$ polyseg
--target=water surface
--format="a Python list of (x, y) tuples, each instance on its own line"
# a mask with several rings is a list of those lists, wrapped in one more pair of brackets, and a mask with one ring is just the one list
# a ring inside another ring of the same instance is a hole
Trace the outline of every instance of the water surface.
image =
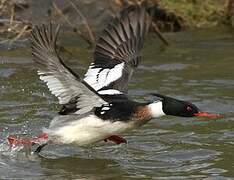
[[(0, 179), (7, 179), (119, 179), (226, 179), (234, 177), (234, 83), (234, 33), (226, 29), (210, 29), (185, 32), (164, 34), (172, 46), (165, 48), (160, 41), (152, 35), (148, 38), (144, 48), (142, 61), (130, 84), (130, 96), (139, 101), (151, 101), (155, 99), (150, 93), (160, 93), (193, 102), (204, 110), (223, 114), (224, 118), (214, 119), (208, 119), (169, 117), (154, 119), (142, 128), (135, 130), (124, 135), (129, 144), (117, 145), (102, 142), (87, 148), (83, 148), (71, 146), (58, 146), (52, 145), (45, 148), (42, 154), (45, 157), (30, 156), (26, 157), (23, 152), (16, 150), (11, 153), (5, 139), (8, 134), (24, 133), (30, 135), (37, 135), (43, 127), (47, 127), (50, 121), (56, 114), (59, 108), (57, 101), (50, 93), (44, 83), (40, 81), (36, 73), (35, 66), (31, 60), (29, 48), (0, 52), (0, 166)], [(66, 58), (66, 64), (82, 75), (91, 61), (92, 51), (86, 49), (84, 44), (78, 40), (74, 42), (73, 37), (65, 37), (62, 42), (73, 54), (73, 58)]]

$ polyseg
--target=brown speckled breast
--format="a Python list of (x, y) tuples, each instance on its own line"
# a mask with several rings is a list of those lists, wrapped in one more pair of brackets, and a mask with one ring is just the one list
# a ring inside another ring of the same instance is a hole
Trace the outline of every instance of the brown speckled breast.
[(146, 123), (151, 119), (152, 119), (152, 116), (148, 107), (149, 106), (139, 106), (139, 108), (138, 106), (132, 116), (132, 119), (136, 121), (138, 121), (136, 122), (140, 125), (142, 125)]

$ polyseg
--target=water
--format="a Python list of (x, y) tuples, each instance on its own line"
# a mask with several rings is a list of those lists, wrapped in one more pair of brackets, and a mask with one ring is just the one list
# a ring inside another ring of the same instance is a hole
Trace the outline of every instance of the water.
[[(146, 101), (155, 99), (148, 94), (157, 92), (193, 102), (203, 110), (223, 114), (224, 117), (217, 119), (166, 117), (155, 119), (143, 127), (123, 135), (127, 139), (128, 144), (117, 145), (102, 142), (90, 147), (82, 148), (71, 146), (58, 146), (52, 145), (45, 148), (41, 157), (25, 154), (21, 147), (14, 149), (10, 149), (5, 140), (8, 134), (15, 134), (22, 133), (30, 135), (38, 135), (42, 127), (46, 127), (58, 110), (57, 100), (49, 92), (46, 86), (38, 78), (34, 65), (30, 59), (30, 48), (10, 51), (0, 51), (1, 58), (0, 67), (0, 179), (119, 179), (231, 179), (234, 175), (234, 67), (234, 32), (222, 28), (191, 31), (187, 32), (164, 34), (172, 45), (166, 49), (159, 40), (152, 35), (147, 41), (143, 53), (143, 60), (138, 70), (134, 75), (130, 87), (130, 92), (131, 97), (140, 101)], [(88, 66), (91, 60), (91, 50), (87, 50), (80, 41), (69, 41), (74, 38), (66, 37), (63, 43), (74, 54), (75, 58), (66, 60), (66, 64), (82, 74)]]

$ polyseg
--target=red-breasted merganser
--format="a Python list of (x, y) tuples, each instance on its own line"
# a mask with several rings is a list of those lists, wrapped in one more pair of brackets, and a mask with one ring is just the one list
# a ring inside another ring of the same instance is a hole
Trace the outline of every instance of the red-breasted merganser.
[[(109, 140), (119, 144), (127, 141), (119, 135), (124, 132), (143, 125), (153, 118), (157, 118), (165, 115), (169, 115), (185, 117), (201, 116), (206, 117), (214, 117), (217, 115), (211, 113), (201, 112), (194, 104), (158, 94), (152, 94), (159, 99), (153, 102), (141, 103), (131, 100), (127, 96), (127, 86), (134, 70), (138, 66), (140, 59), (140, 50), (142, 49), (145, 36), (147, 34), (151, 21), (148, 15), (142, 7), (138, 6), (131, 6), (123, 11), (119, 17), (104, 30), (103, 35), (99, 37), (94, 53), (93, 61), (83, 79), (68, 67), (64, 63), (56, 50), (56, 42), (59, 31), (59, 25), (54, 31), (52, 25), (46, 26), (44, 25), (40, 27), (36, 26), (31, 33), (33, 58), (38, 68), (38, 73), (41, 79), (46, 83), (52, 94), (57, 97), (62, 108), (58, 116), (53, 119), (48, 129), (43, 130), (49, 140), (55, 143), (66, 144), (75, 144), (81, 146), (87, 145), (104, 140)], [(42, 145), (37, 150), (38, 153), (44, 145)]]

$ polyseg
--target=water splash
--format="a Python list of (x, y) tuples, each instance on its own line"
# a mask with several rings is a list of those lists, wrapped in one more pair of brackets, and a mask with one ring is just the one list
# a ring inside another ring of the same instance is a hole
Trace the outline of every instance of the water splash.
[(16, 157), (19, 152), (22, 152), (23, 148), (24, 150), (24, 145), (14, 145), (10, 146), (5, 138), (5, 141), (1, 142), (0, 145), (0, 154), (4, 156), (8, 156), (12, 158)]

